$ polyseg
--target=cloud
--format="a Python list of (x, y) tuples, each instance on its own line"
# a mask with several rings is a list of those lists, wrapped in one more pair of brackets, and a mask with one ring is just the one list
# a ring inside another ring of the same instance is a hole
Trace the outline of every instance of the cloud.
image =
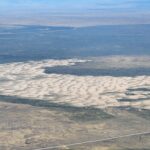
[[(81, 22), (80, 17), (84, 19), (86, 19), (85, 15), (90, 17), (92, 12), (93, 17), (102, 16), (109, 18), (108, 22), (102, 23), (99, 20), (98, 24), (112, 24), (114, 23), (110, 23), (115, 19), (112, 16), (116, 17), (116, 22), (115, 24), (120, 24), (120, 19), (125, 16), (125, 17), (129, 19), (124, 19), (124, 23), (122, 24), (130, 24), (134, 21), (136, 25), (137, 24), (149, 23), (149, 19), (150, 9), (149, 11), (150, 6), (150, 2), (147, 0), (141, 1), (143, 0), (121, 0), (123, 1), (117, 0), (100, 0), (102, 1), (96, 0), (50, 0), (52, 1), (46, 0), (25, 0), (27, 1), (21, 0), (1, 0), (0, 3), (1, 23), (6, 24), (12, 24), (12, 22), (16, 22), (16, 24), (23, 24), (21, 25), (28, 24), (41, 24), (37, 22), (43, 22), (43, 23), (43, 25), (47, 25), (47, 22), (51, 22), (55, 25), (59, 24), (54, 20), (60, 20), (59, 23), (60, 24), (64, 24), (65, 20), (67, 23), (68, 16), (72, 17), (75, 23), (71, 23), (74, 25), (77, 22)], [(64, 19), (63, 23), (62, 23), (61, 18), (62, 15), (65, 15)], [(88, 25), (93, 20), (89, 20), (89, 22), (84, 23)], [(143, 16), (139, 19), (137, 18), (142, 15)], [(78, 16), (78, 18), (74, 18), (74, 16)], [(71, 22), (71, 19), (69, 19), (69, 22)], [(132, 16), (132, 19), (129, 18)], [(43, 21), (43, 17), (44, 17), (44, 21)], [(48, 17), (51, 16), (51, 18)], [(143, 20), (144, 17), (144, 22)], [(17, 21), (20, 20), (22, 21)]]

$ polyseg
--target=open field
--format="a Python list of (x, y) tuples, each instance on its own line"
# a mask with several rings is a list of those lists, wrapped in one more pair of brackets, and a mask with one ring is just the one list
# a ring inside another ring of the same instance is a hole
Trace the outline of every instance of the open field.
[[(116, 108), (98, 109), (90, 108), (67, 107), (61, 103), (60, 105), (52, 103), (47, 106), (40, 107), (29, 103), (24, 104), (18, 104), (17, 99), (15, 104), (11, 101), (11, 97), (8, 97), (9, 102), (0, 102), (0, 143), (0, 149), (7, 150), (25, 150), (38, 149), (46, 147), (51, 147), (59, 145), (64, 145), (81, 142), (99, 140), (132, 134), (146, 132), (150, 131), (149, 123), (150, 125), (150, 119), (147, 117), (150, 116), (150, 111), (145, 109), (140, 110), (132, 108)], [(150, 134), (142, 134), (144, 135), (139, 135), (111, 140), (106, 140), (106, 141), (90, 143), (72, 146), (63, 146), (55, 149), (60, 149), (81, 150), (85, 149), (90, 150), (101, 150), (105, 149), (112, 150), (117, 149), (121, 150), (134, 149), (142, 149), (148, 150), (150, 146)], [(27, 100), (29, 102), (32, 100)]]

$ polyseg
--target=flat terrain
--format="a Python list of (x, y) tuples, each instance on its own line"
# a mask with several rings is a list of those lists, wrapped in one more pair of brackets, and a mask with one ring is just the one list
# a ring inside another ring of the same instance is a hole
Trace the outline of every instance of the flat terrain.
[[(12, 103), (0, 102), (0, 149), (5, 150), (26, 150), (37, 149), (45, 147), (51, 147), (59, 145), (65, 145), (75, 143), (105, 139), (113, 137), (121, 136), (145, 132), (149, 132), (150, 130), (149, 123), (150, 125), (150, 111), (145, 109), (140, 110), (132, 108), (115, 108), (99, 109), (89, 108), (67, 107), (63, 105), (57, 105), (53, 103), (49, 104), (47, 107), (31, 106), (33, 104), (16, 104)], [(143, 135), (121, 138), (113, 140), (107, 140), (102, 142), (98, 142), (73, 146), (63, 146), (55, 149), (60, 149), (81, 150), (85, 149), (90, 150), (117, 150), (115, 149), (124, 150), (131, 149), (148, 150), (150, 146), (150, 134), (143, 134)]]

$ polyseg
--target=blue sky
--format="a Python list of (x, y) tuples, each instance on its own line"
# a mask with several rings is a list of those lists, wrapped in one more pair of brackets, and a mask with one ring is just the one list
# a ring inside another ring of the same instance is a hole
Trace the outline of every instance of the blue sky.
[[(131, 19), (131, 17), (138, 17), (138, 18), (143, 16), (144, 17), (146, 21), (148, 21), (150, 13), (150, 0), (0, 0), (0, 24), (3, 23), (11, 22), (12, 20), (10, 19), (14, 19), (14, 20), (18, 17), (22, 19), (25, 18), (31, 20), (31, 17), (35, 18), (38, 17), (42, 17), (48, 20), (52, 20), (52, 19), (48, 17), (52, 16), (52, 13), (55, 12), (55, 15), (61, 16), (63, 11), (63, 13), (67, 16), (67, 15), (71, 16), (73, 14), (72, 13), (80, 15), (80, 17), (82, 17), (84, 12), (84, 15), (89, 15), (94, 14), (97, 18), (97, 16), (104, 17), (119, 17), (119, 19), (122, 17), (127, 17)], [(108, 20), (110, 23), (111, 21)], [(109, 18), (112, 19), (114, 18)]]
[(46, 7), (54, 9), (71, 9), (69, 8), (78, 9), (90, 9), (94, 8), (105, 9), (117, 9), (121, 8), (129, 10), (134, 9), (141, 10), (145, 10), (145, 11), (150, 9), (150, 0), (0, 0), (0, 8), (4, 8), (8, 9), (14, 7), (19, 9), (19, 7), (26, 8), (42, 8)]

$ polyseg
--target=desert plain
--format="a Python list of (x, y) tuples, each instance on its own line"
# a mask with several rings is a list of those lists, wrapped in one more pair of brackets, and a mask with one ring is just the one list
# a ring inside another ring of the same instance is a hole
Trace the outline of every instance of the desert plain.
[(150, 146), (150, 70), (150, 58), (147, 56), (111, 56), (107, 57), (104, 57), (81, 59), (47, 60), (7, 63), (0, 64), (0, 145), (0, 149), (5, 150), (34, 150), (51, 149), (68, 149), (72, 150), (76, 149), (99, 150), (114, 150), (143, 149), (148, 150)]

